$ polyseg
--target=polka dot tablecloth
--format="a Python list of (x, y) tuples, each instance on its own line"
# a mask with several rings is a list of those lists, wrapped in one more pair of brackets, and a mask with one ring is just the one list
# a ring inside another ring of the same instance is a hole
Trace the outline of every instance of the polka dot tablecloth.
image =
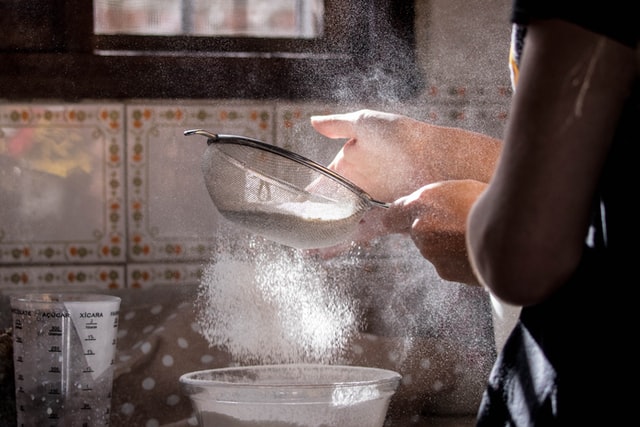
[(191, 402), (180, 391), (179, 376), (186, 372), (230, 365), (230, 358), (228, 354), (214, 347), (210, 347), (197, 331), (192, 304), (188, 300), (176, 305), (170, 300), (167, 302), (154, 302), (129, 308), (121, 306), (118, 340), (118, 351), (112, 403), (112, 426), (126, 426), (157, 427), (180, 423), (177, 425), (198, 425), (192, 413)]
[[(133, 302), (125, 295), (120, 310), (117, 359), (113, 391), (111, 427), (179, 427), (198, 426), (188, 397), (181, 392), (179, 378), (184, 372), (228, 366), (236, 363), (224, 349), (209, 345), (198, 331), (193, 295), (179, 293), (177, 298), (170, 292), (134, 291), (130, 294), (137, 294)], [(477, 355), (457, 349), (445, 340), (433, 338), (384, 337), (364, 333), (354, 339), (343, 359), (338, 363), (380, 367), (400, 372), (404, 378), (390, 406), (390, 416), (405, 421), (389, 424), (395, 426), (424, 425), (421, 416), (425, 412), (443, 415), (473, 415), (477, 406), (487, 373), (486, 355)]]

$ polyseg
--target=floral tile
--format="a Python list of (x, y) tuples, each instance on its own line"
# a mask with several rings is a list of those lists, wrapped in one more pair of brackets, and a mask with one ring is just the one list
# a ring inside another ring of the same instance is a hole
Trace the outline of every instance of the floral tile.
[(185, 285), (196, 285), (200, 283), (200, 278), (202, 277), (203, 265), (199, 263), (149, 263), (137, 264), (127, 264), (127, 282), (129, 288), (147, 288), (159, 285), (172, 285), (176, 286)]
[(130, 104), (126, 108), (127, 123), (128, 193), (128, 254), (131, 261), (138, 262), (203, 260), (207, 258), (216, 242), (216, 236), (221, 220), (207, 192), (200, 167), (201, 158), (206, 146), (206, 139), (200, 135), (184, 136), (183, 132), (188, 129), (203, 128), (212, 132), (243, 135), (273, 143), (274, 127), (274, 107), (270, 105), (239, 103), (201, 104), (150, 104)]
[[(224, 248), (222, 220), (212, 203), (204, 185), (200, 164), (207, 143), (202, 136), (183, 136), (186, 129), (202, 128), (218, 133), (245, 135), (292, 150), (322, 164), (329, 164), (344, 142), (341, 138), (333, 141), (315, 131), (310, 124), (311, 115), (349, 112), (358, 108), (324, 104), (281, 102), (228, 101), (205, 103), (198, 101), (139, 101), (135, 103), (0, 103), (0, 281), (0, 287), (84, 285), (86, 281), (106, 287), (146, 287), (158, 284), (197, 283), (203, 263), (214, 252)], [(501, 135), (508, 111), (509, 88), (442, 88), (433, 88), (429, 101), (396, 107), (401, 113), (438, 124), (461, 126)], [(478, 101), (469, 104), (468, 95)]]
[(65, 263), (84, 264), (121, 262), (125, 260), (124, 175), (124, 107), (119, 104), (0, 104), (0, 231), (0, 265), (13, 264), (56, 264)]
[(0, 290), (18, 290), (28, 288), (53, 288), (57, 290), (68, 289), (119, 289), (125, 287), (125, 266), (113, 265), (68, 265), (61, 266), (23, 266), (15, 267), (5, 266), (0, 269)]

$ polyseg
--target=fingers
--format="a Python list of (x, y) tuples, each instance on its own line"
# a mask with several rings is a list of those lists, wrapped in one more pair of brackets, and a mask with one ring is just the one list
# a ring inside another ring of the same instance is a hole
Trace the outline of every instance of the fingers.
[(344, 114), (339, 114), (319, 116), (313, 116), (310, 118), (312, 126), (321, 134), (330, 138), (336, 139), (337, 138), (355, 138), (354, 124), (356, 119), (355, 113), (348, 113)]
[(312, 126), (320, 133), (330, 138), (371, 138), (390, 129), (392, 123), (399, 119), (401, 116), (395, 114), (372, 110), (365, 109), (348, 113), (317, 116), (312, 116), (310, 119)]
[(419, 225), (435, 231), (441, 230), (464, 228), (467, 214), (473, 203), (486, 187), (486, 183), (473, 180), (452, 180), (431, 183), (420, 188), (408, 195), (398, 199), (391, 205), (389, 213), (384, 218), (385, 227), (396, 232), (407, 232)]
[(432, 187), (438, 184), (432, 184), (421, 188), (408, 195), (398, 199), (390, 205), (388, 213), (382, 219), (384, 227), (394, 233), (409, 233), (413, 227), (416, 220), (420, 218), (428, 209), (428, 203), (422, 199), (429, 187)]

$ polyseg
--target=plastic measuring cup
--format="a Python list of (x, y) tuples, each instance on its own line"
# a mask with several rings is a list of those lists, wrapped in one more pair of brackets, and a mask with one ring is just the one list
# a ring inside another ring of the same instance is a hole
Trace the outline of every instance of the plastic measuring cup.
[(109, 425), (111, 406), (111, 396), (115, 358), (120, 298), (115, 296), (83, 293), (34, 293), (12, 296), (10, 300), (12, 313), (17, 420), (17, 427), (43, 426), (47, 427), (68, 426), (88, 427)]

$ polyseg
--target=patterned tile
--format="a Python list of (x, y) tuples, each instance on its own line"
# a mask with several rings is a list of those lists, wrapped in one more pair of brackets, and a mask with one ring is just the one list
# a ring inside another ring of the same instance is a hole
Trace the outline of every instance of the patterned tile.
[(199, 285), (203, 269), (203, 265), (199, 263), (153, 263), (135, 264), (127, 264), (127, 279), (128, 287), (133, 288), (147, 288), (159, 285), (171, 285), (175, 286), (190, 285)]
[(111, 265), (74, 265), (70, 264), (62, 266), (27, 266), (13, 267), (5, 266), (0, 269), (0, 290), (18, 290), (28, 288), (45, 288), (68, 289), (72, 288), (87, 289), (119, 289), (125, 287), (125, 266)]
[[(344, 142), (323, 137), (313, 129), (309, 120), (312, 115), (348, 112), (360, 108), (311, 103), (236, 101), (207, 102), (195, 101), (142, 101), (134, 103), (0, 103), (0, 289), (48, 286), (148, 287), (158, 284), (198, 283), (203, 263), (220, 247), (224, 221), (215, 210), (204, 185), (200, 164), (206, 145), (203, 137), (182, 135), (186, 129), (202, 128), (218, 133), (245, 135), (287, 148), (322, 164), (329, 164)], [(425, 102), (393, 107), (409, 116), (439, 124), (460, 126), (500, 135), (506, 119), (510, 94), (508, 88), (433, 87)]]
[(175, 261), (201, 260), (207, 258), (215, 244), (216, 233), (221, 220), (206, 190), (200, 168), (201, 157), (206, 147), (206, 139), (200, 136), (183, 136), (186, 129), (203, 128), (215, 133), (239, 134), (263, 140), (272, 144), (274, 132), (274, 109), (272, 105), (223, 103), (219, 104), (134, 104), (126, 106), (127, 128), (128, 241), (129, 259), (136, 262)]
[(84, 264), (121, 262), (125, 260), (124, 175), (124, 107), (118, 104), (0, 104), (0, 231), (0, 265), (15, 264)]

